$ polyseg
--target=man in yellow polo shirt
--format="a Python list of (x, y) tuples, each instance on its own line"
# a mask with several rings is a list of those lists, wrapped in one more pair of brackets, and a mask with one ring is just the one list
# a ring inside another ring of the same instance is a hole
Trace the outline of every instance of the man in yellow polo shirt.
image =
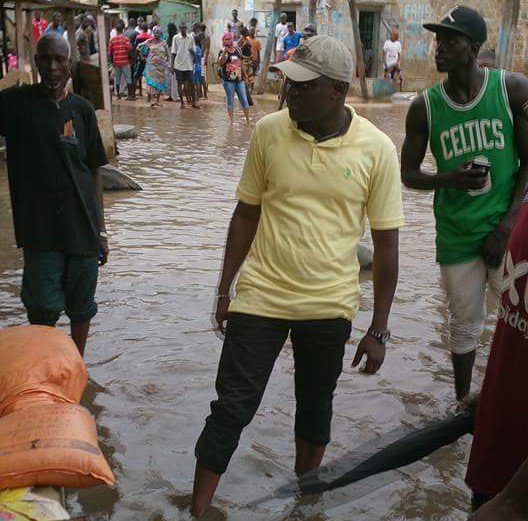
[[(291, 60), (276, 65), (288, 79), (287, 109), (267, 116), (256, 124), (237, 193), (238, 201), (230, 226), (221, 280), (218, 290), (216, 320), (225, 337), (216, 384), (218, 399), (211, 404), (211, 413), (196, 446), (197, 465), (193, 498), (192, 513), (199, 516), (205, 512), (236, 448), (243, 428), (251, 421), (260, 403), (275, 361), (289, 334), (292, 340), (295, 363), (295, 390), (297, 406), (295, 422), (296, 472), (302, 474), (319, 466), (330, 438), (333, 394), (342, 369), (344, 350), (359, 303), (359, 292), (357, 247), (364, 230), (365, 215), (369, 219), (374, 245), (374, 311), (371, 326), (359, 345), (352, 366), (357, 366), (366, 354), (365, 372), (374, 374), (385, 358), (385, 344), (389, 338), (388, 321), (398, 275), (398, 229), (403, 223), (399, 167), (396, 150), (389, 138), (344, 103), (354, 68), (351, 55), (343, 43), (329, 36), (315, 36), (299, 46)], [(235, 298), (231, 301), (231, 286), (240, 269)]]

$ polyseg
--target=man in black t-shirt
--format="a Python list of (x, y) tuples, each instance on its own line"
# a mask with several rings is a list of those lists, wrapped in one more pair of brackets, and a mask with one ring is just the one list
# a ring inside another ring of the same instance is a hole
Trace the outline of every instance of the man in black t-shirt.
[(103, 208), (102, 185), (99, 167), (107, 163), (93, 107), (83, 98), (67, 92), (66, 84), (70, 75), (71, 59), (67, 41), (56, 33), (44, 35), (38, 42), (36, 60), (42, 83), (10, 88), (0, 92), (0, 134), (6, 137), (9, 182), (17, 246), (24, 249), (24, 271), (21, 296), (31, 323), (54, 326), (63, 310), (70, 317), (72, 338), (83, 355), (91, 318), (98, 312), (94, 298), (99, 264), (107, 263), (108, 247)]

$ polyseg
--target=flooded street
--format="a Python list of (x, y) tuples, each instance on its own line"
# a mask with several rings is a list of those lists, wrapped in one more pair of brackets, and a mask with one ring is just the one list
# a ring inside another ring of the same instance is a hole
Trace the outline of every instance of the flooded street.
[[(111, 253), (108, 265), (101, 269), (98, 291), (99, 313), (95, 318), (86, 353), (91, 382), (83, 403), (96, 415), (103, 449), (119, 479), (116, 491), (100, 487), (70, 495), (71, 512), (90, 516), (90, 520), (141, 521), (191, 520), (187, 510), (194, 469), (194, 445), (209, 409), (222, 342), (212, 330), (211, 317), (227, 228), (235, 202), (235, 189), (243, 163), (250, 132), (241, 120), (230, 128), (222, 103), (213, 103), (201, 111), (116, 106), (115, 122), (136, 125), (141, 138), (120, 142), (119, 166), (143, 186), (144, 191), (105, 194)], [(339, 382), (334, 406), (333, 439), (324, 462), (341, 457), (360, 445), (398, 427), (445, 415), (454, 409), (450, 357), (446, 349), (445, 304), (434, 259), (434, 233), (432, 195), (404, 190), (404, 204), (407, 224), (401, 233), (401, 261), (400, 280), (392, 315), (393, 338), (380, 374), (368, 377), (350, 368), (357, 342), (369, 325), (373, 300), (371, 280), (367, 275), (362, 283), (362, 303), (345, 357), (345, 370)], [(217, 493), (214, 512), (206, 519), (244, 521), (307, 520), (311, 521), (466, 520), (470, 497), (463, 480), (470, 442), (469, 436), (419, 463), (321, 496), (318, 500), (299, 505), (293, 498), (274, 499), (249, 508), (245, 505), (271, 493), (293, 477), (294, 448), (293, 437), (294, 403), (292, 351), (286, 346), (278, 360), (262, 405), (253, 423), (244, 431), (239, 448)], [(25, 314), (18, 296), (21, 282), (21, 253), (15, 250), (5, 169), (0, 176), (0, 327), (25, 322)], [(400, 149), (403, 138), (406, 105), (359, 106), (358, 112), (384, 129)], [(255, 119), (274, 109), (274, 104), (260, 101)], [(475, 380), (482, 381), (485, 352), (480, 352)]]

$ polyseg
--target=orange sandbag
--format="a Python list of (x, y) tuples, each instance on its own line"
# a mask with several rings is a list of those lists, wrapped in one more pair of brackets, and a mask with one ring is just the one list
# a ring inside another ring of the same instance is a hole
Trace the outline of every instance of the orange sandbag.
[(37, 405), (53, 403), (78, 403), (87, 384), (87, 369), (72, 339), (64, 332), (59, 329), (45, 326), (30, 325), (4, 328), (0, 330), (0, 417), (18, 410)]
[(94, 419), (86, 409), (79, 405), (61, 404), (51, 404), (12, 413), (0, 419), (0, 489), (44, 485), (83, 488), (102, 484), (113, 485), (115, 481), (113, 474), (98, 446), (96, 426)]

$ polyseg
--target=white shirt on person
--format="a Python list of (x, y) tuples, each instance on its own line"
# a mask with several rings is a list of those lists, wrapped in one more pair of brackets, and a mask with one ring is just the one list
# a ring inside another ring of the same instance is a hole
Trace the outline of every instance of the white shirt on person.
[(181, 71), (192, 71), (194, 67), (194, 58), (190, 51), (194, 51), (194, 38), (189, 35), (182, 37), (181, 33), (179, 33), (173, 37), (171, 53), (175, 55), (174, 64), (174, 69)]
[(283, 51), (284, 49), (284, 38), (288, 33), (287, 24), (282, 24), (280, 21), (276, 26), (275, 32), (275, 36), (277, 40), (277, 44), (276, 47), (277, 51)]
[(399, 58), (401, 54), (402, 50), (401, 42), (399, 40), (393, 41), (389, 39), (385, 41), (383, 48), (384, 53), (385, 51), (385, 65), (388, 67), (392, 67), (398, 64)]

